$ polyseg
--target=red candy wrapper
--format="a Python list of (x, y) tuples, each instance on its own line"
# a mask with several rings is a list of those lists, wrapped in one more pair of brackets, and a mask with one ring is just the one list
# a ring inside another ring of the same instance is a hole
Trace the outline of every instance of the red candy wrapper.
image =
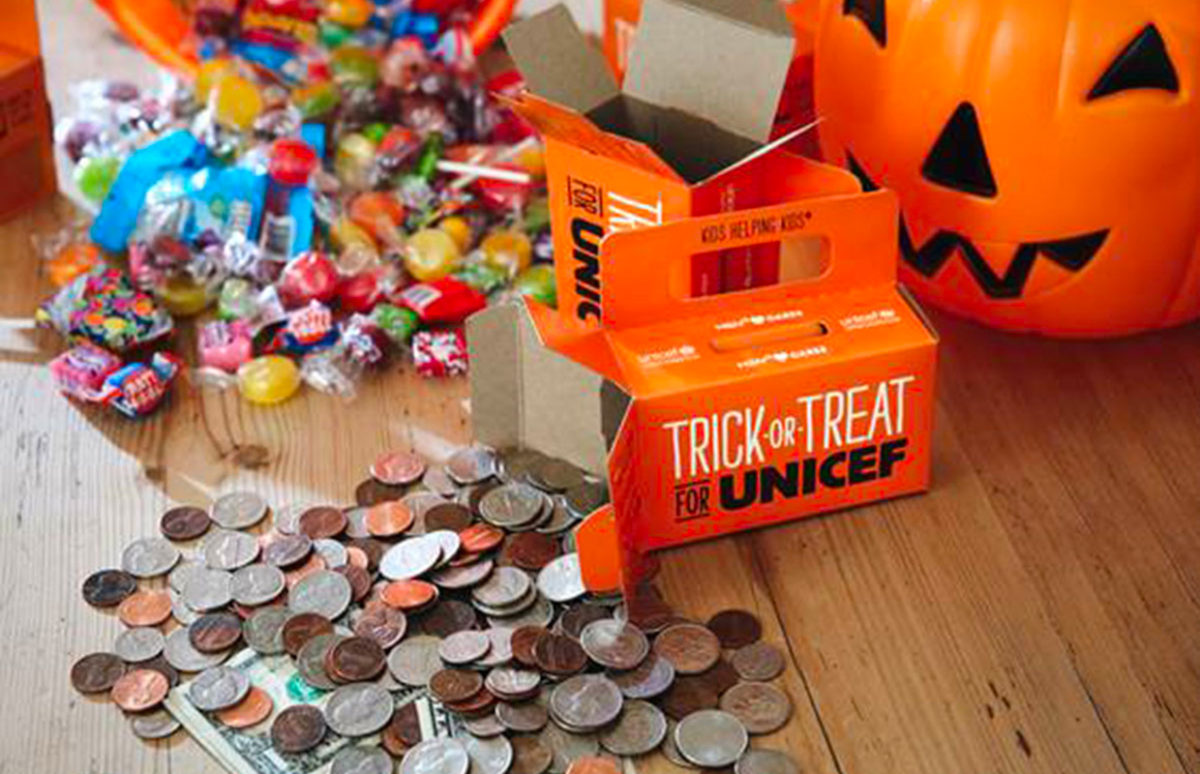
[(486, 296), (454, 277), (448, 277), (437, 281), (428, 283), (418, 283), (405, 288), (397, 297), (398, 304), (415, 312), (425, 325), (456, 324), (464, 322), (468, 317), (486, 306)]
[(421, 376), (428, 378), (440, 378), (467, 374), (468, 365), (468, 354), (464, 333), (460, 330), (442, 332), (424, 331), (416, 333), (412, 340), (412, 352), (417, 371)]

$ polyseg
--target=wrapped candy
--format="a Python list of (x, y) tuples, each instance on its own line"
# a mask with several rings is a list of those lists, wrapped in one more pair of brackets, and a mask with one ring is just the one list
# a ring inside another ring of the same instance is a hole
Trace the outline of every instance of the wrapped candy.
[(391, 341), (398, 345), (406, 346), (414, 335), (420, 328), (420, 317), (410, 309), (387, 303), (381, 303), (372, 311), (371, 318), (388, 337)]
[(135, 419), (149, 415), (162, 403), (181, 368), (181, 361), (175, 356), (168, 353), (159, 352), (154, 354), (150, 364), (137, 363), (128, 365), (109, 375), (106, 379), (99, 395), (99, 402), (112, 407), (128, 418)]
[(118, 353), (158, 342), (169, 336), (173, 329), (173, 320), (151, 297), (135, 289), (127, 276), (118, 269), (99, 269), (81, 276), (63, 288), (40, 308), (37, 316), (38, 322), (51, 326), (72, 341), (88, 341)]
[(452, 277), (448, 277), (434, 282), (414, 284), (404, 289), (397, 297), (399, 303), (416, 313), (424, 325), (460, 324), (473, 314), (486, 306), (486, 298), (479, 292), (460, 280)]
[(301, 354), (330, 346), (338, 341), (339, 331), (333, 320), (330, 308), (315, 300), (304, 307), (290, 313), (286, 325), (283, 330), (283, 349), (288, 352)]
[(246, 322), (239, 320), (231, 322), (214, 321), (203, 324), (199, 331), (199, 345), (200, 360), (203, 366), (217, 369), (230, 373), (234, 372), (253, 357), (253, 346), (250, 328)]
[(65, 395), (86, 402), (98, 402), (104, 383), (108, 376), (121, 368), (122, 362), (120, 358), (106, 350), (89, 343), (82, 343), (70, 349), (53, 359), (49, 365), (52, 376), (58, 389)]
[(315, 301), (326, 303), (330, 302), (336, 294), (340, 278), (337, 268), (329, 258), (322, 253), (310, 252), (298, 257), (287, 265), (277, 285), (281, 299), (287, 306), (294, 307), (305, 305)]
[(468, 356), (465, 338), (461, 330), (432, 332), (424, 331), (415, 334), (412, 341), (412, 353), (417, 372), (422, 376), (428, 378), (440, 378), (466, 374), (468, 367)]
[(366, 369), (382, 365), (387, 359), (389, 341), (382, 329), (370, 318), (360, 315), (354, 315), (344, 324), (341, 338), (336, 345), (328, 349), (308, 355), (301, 364), (301, 375), (305, 383), (320, 391), (337, 395), (346, 399), (352, 399), (357, 394), (357, 387)]
[(274, 405), (284, 402), (296, 393), (301, 383), (300, 373), (295, 363), (289, 358), (277, 355), (267, 355), (250, 361), (242, 365), (238, 370), (237, 378), (239, 391), (246, 400), (257, 405)]

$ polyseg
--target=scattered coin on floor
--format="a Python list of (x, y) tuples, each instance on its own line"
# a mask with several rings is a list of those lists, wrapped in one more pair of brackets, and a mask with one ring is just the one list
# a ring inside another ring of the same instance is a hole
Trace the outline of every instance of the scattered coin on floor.
[(675, 730), (675, 744), (682, 756), (695, 765), (707, 768), (721, 768), (732, 766), (748, 748), (748, 732), (737, 718), (719, 710), (700, 710), (680, 720)]
[(270, 735), (273, 747), (279, 752), (287, 754), (297, 754), (305, 752), (315, 747), (324, 739), (328, 728), (323, 714), (317, 707), (306, 705), (295, 705), (281, 711), (272, 724)]
[(800, 774), (800, 768), (793, 758), (785, 752), (765, 749), (748, 749), (738, 760), (734, 766), (734, 774)]
[(207, 512), (200, 508), (192, 506), (179, 506), (167, 510), (160, 519), (160, 530), (164, 537), (174, 541), (186, 541), (195, 539), (204, 535), (211, 526), (212, 522)]

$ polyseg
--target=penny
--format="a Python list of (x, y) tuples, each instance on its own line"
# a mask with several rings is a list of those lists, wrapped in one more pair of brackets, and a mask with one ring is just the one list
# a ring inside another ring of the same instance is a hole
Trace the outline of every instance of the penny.
[(480, 501), (480, 515), (489, 523), (498, 527), (511, 529), (515, 527), (523, 527), (535, 521), (540, 515), (544, 502), (542, 494), (532, 487), (524, 484), (506, 484), (488, 492)]
[(389, 452), (379, 456), (370, 467), (369, 474), (377, 481), (383, 484), (393, 486), (405, 486), (410, 485), (421, 479), (426, 469), (426, 463), (419, 455), (405, 452)]
[(568, 553), (555, 559), (542, 568), (537, 577), (537, 588), (549, 601), (562, 604), (578, 599), (586, 594), (586, 588), (583, 583), (578, 554)]
[(713, 666), (721, 655), (720, 644), (715, 634), (706, 628), (696, 624), (677, 624), (666, 629), (657, 636), (654, 643), (655, 652), (670, 661), (678, 674), (687, 675), (700, 674)]
[(367, 507), (390, 500), (397, 500), (405, 495), (406, 488), (402, 486), (387, 485), (371, 478), (360, 483), (355, 490), (355, 503), (361, 507)]
[(324, 559), (318, 553), (312, 552), (304, 563), (285, 572), (285, 585), (290, 590), (301, 581), (310, 576), (327, 569)]
[(459, 536), (462, 544), (462, 550), (471, 553), (480, 553), (491, 550), (498, 546), (503, 542), (505, 535), (504, 531), (488, 524), (474, 524), (461, 531)]
[(203, 541), (202, 551), (206, 565), (212, 569), (228, 571), (236, 570), (253, 562), (259, 555), (260, 547), (256, 538), (251, 534), (224, 529), (219, 529), (208, 534)]
[(536, 593), (530, 594), (534, 599), (533, 604), (525, 610), (509, 615), (499, 616), (488, 614), (487, 618), (490, 625), (515, 629), (525, 626), (532, 626), (547, 627), (552, 623), (557, 611), (552, 603)]
[(167, 510), (160, 519), (160, 530), (164, 537), (174, 541), (187, 541), (201, 537), (210, 527), (212, 522), (209, 516), (203, 509), (191, 506), (179, 506)]
[(720, 612), (711, 617), (707, 623), (707, 627), (716, 635), (722, 648), (729, 649), (738, 649), (752, 644), (760, 639), (762, 634), (762, 628), (759, 619), (749, 611), (733, 609)]
[(759, 749), (749, 749), (739, 758), (734, 767), (734, 774), (800, 774), (800, 768), (793, 758), (786, 753), (777, 750)]
[(550, 536), (532, 532), (515, 535), (507, 547), (507, 553), (514, 565), (520, 568), (531, 571), (539, 571), (560, 554), (560, 545), (558, 540)]
[(406, 746), (411, 747), (421, 743), (423, 736), (421, 725), (420, 713), (415, 702), (411, 702), (397, 708), (388, 726)]
[(415, 517), (410, 508), (401, 501), (388, 501), (369, 507), (365, 519), (366, 528), (371, 535), (381, 537), (392, 537), (402, 534), (412, 527)]
[(338, 751), (331, 761), (329, 774), (393, 774), (394, 762), (387, 752), (378, 747), (354, 746), (347, 746)]
[(533, 647), (533, 652), (537, 665), (542, 671), (555, 675), (572, 675), (582, 670), (587, 666), (588, 658), (586, 653), (579, 643), (567, 636), (546, 632), (538, 638)]
[(701, 710), (681, 720), (675, 730), (675, 743), (682, 756), (693, 764), (707, 768), (721, 768), (733, 765), (748, 748), (748, 734), (738, 719), (727, 713), (717, 710)]
[(434, 506), (426, 512), (424, 520), (427, 531), (448, 530), (457, 533), (469, 526), (475, 518), (468, 507), (454, 502), (446, 502)]
[(484, 678), (477, 672), (460, 669), (442, 669), (429, 678), (429, 689), (434, 696), (444, 703), (454, 703), (466, 701), (477, 694), (484, 687)]
[(320, 709), (309, 705), (295, 705), (280, 712), (272, 725), (270, 733), (272, 746), (279, 752), (287, 754), (299, 754), (316, 747), (325, 737), (327, 730), (326, 720)]
[(386, 654), (381, 646), (375, 641), (366, 637), (356, 636), (341, 641), (331, 649), (327, 658), (327, 672), (335, 681), (346, 682), (359, 682), (371, 680), (382, 673), (386, 665)]
[(421, 629), (426, 633), (442, 638), (447, 637), (459, 631), (475, 628), (477, 621), (476, 613), (471, 606), (457, 600), (446, 599), (440, 601), (428, 610), (421, 619)]
[(230, 582), (230, 592), (234, 601), (241, 605), (252, 607), (266, 604), (280, 595), (285, 590), (285, 577), (282, 571), (270, 565), (255, 563), (242, 568), (233, 573)]
[(299, 531), (314, 540), (333, 538), (340, 534), (346, 529), (348, 522), (347, 518), (341, 509), (330, 506), (318, 506), (307, 509), (299, 518), (298, 525)]
[(229, 572), (202, 567), (189, 575), (182, 591), (182, 597), (187, 606), (198, 613), (225, 607), (232, 599), (232, 576)]
[(619, 622), (614, 619), (601, 619), (588, 624), (583, 630), (580, 637), (580, 643), (591, 660), (604, 667), (617, 670), (628, 670), (636, 668), (646, 657), (650, 650), (649, 641), (641, 630), (631, 624)]
[(249, 728), (267, 719), (273, 711), (274, 703), (269, 694), (265, 691), (252, 685), (248, 692), (241, 702), (218, 712), (216, 716), (219, 721), (230, 728), (238, 729)]
[(493, 450), (479, 446), (472, 446), (456, 451), (448, 460), (446, 466), (446, 472), (458, 483), (463, 485), (476, 484), (494, 476), (497, 468), (497, 461), (496, 454)]
[(438, 588), (430, 583), (418, 580), (404, 580), (388, 583), (384, 589), (381, 597), (385, 604), (398, 610), (411, 611), (422, 609), (437, 598), (439, 594)]
[(561, 632), (578, 640), (584, 628), (591, 623), (599, 620), (612, 619), (612, 614), (610, 608), (598, 604), (588, 603), (578, 603), (567, 607), (560, 618), (559, 625)]
[(326, 570), (315, 573), (303, 579), (290, 589), (288, 595), (288, 608), (297, 613), (317, 613), (332, 621), (338, 619), (348, 609), (352, 596), (352, 589), (346, 578), (338, 573)]
[(205, 654), (195, 649), (191, 644), (187, 628), (180, 628), (171, 632), (166, 638), (163, 653), (170, 666), (182, 672), (198, 672), (223, 662), (229, 653)]
[(111, 695), (115, 704), (126, 712), (143, 712), (160, 704), (166, 696), (169, 690), (167, 678), (155, 670), (137, 669), (128, 672), (117, 680), (111, 689)]
[(150, 537), (137, 540), (127, 546), (122, 553), (121, 567), (124, 571), (137, 578), (149, 578), (164, 575), (180, 560), (180, 551), (166, 539), (159, 537)]
[(167, 678), (169, 685), (172, 689), (179, 684), (180, 678), (179, 672), (166, 660), (165, 655), (160, 655), (143, 663), (137, 664), (138, 668), (149, 669), (160, 672)]
[(165, 641), (163, 634), (157, 628), (147, 627), (136, 627), (124, 631), (115, 639), (113, 652), (127, 663), (143, 662), (154, 658), (163, 652)]
[(464, 746), (470, 759), (470, 771), (474, 774), (506, 774), (511, 768), (514, 757), (514, 753), (511, 743), (504, 736), (495, 736), (488, 738), (480, 738), (473, 736), (463, 740)]
[(485, 683), (488, 690), (499, 697), (514, 701), (531, 695), (537, 691), (541, 683), (541, 675), (536, 671), (504, 667), (491, 669), (486, 678)]
[(478, 631), (465, 630), (453, 634), (443, 639), (439, 647), (439, 654), (446, 663), (454, 665), (469, 664), (481, 658), (490, 650), (491, 644), (489, 637), (485, 633)]
[(91, 606), (103, 608), (116, 606), (135, 593), (138, 589), (137, 580), (133, 575), (122, 570), (109, 569), (96, 572), (89, 576), (83, 583), (82, 592), (85, 601)]
[(267, 515), (268, 506), (265, 500), (256, 493), (245, 491), (229, 493), (218, 498), (212, 505), (211, 514), (212, 521), (228, 530), (237, 530), (246, 529), (259, 523)]
[(719, 696), (741, 681), (739, 675), (729, 662), (721, 657), (710, 669), (696, 676), (711, 686)]
[(440, 544), (422, 537), (413, 537), (405, 540), (395, 545), (385, 553), (380, 561), (380, 572), (390, 580), (408, 580), (416, 578), (430, 571), (440, 562), (442, 554)]
[(471, 594), (473, 600), (481, 604), (493, 607), (503, 607), (508, 606), (522, 599), (532, 589), (532, 582), (527, 574), (521, 570), (511, 567), (497, 567), (486, 582), (474, 588)]
[(506, 730), (516, 733), (535, 733), (541, 730), (549, 720), (549, 715), (547, 709), (535, 701), (528, 701), (520, 703), (501, 702), (496, 705), (495, 712), (495, 717)]
[(610, 671), (605, 674), (619, 687), (626, 699), (649, 699), (657, 697), (666, 692), (674, 682), (675, 678), (674, 668), (670, 661), (650, 652), (638, 667), (627, 671)]
[(511, 646), (514, 659), (520, 664), (527, 667), (537, 667), (537, 662), (534, 647), (541, 635), (548, 632), (544, 627), (536, 626), (524, 626), (514, 630), (511, 639)]
[(71, 668), (70, 679), (74, 688), (81, 693), (89, 694), (109, 691), (119, 678), (123, 676), (127, 670), (125, 662), (115, 654), (107, 653), (92, 653), (77, 660)]
[(588, 516), (608, 502), (609, 497), (606, 485), (601, 482), (585, 482), (567, 489), (564, 495), (565, 504), (573, 514), (580, 518)]
[(570, 463), (560, 459), (546, 458), (533, 465), (529, 478), (532, 483), (547, 491), (554, 492), (564, 492), (575, 487), (583, 485), (585, 481), (582, 471)]
[(326, 617), (317, 613), (302, 613), (291, 615), (282, 626), (281, 637), (285, 651), (294, 658), (308, 641), (318, 636), (332, 633), (334, 629), (332, 622)]
[(698, 677), (682, 677), (677, 679), (659, 700), (660, 706), (669, 717), (680, 720), (697, 711), (716, 708), (719, 703), (719, 696), (711, 686)]
[(498, 452), (499, 464), (497, 473), (500, 478), (508, 482), (515, 482), (524, 481), (527, 475), (534, 465), (544, 458), (542, 454), (533, 450), (523, 449), (505, 449)]
[(786, 693), (770, 684), (758, 682), (744, 682), (732, 687), (721, 696), (719, 708), (738, 718), (750, 734), (765, 734), (770, 733), (784, 726), (791, 716), (792, 704)]
[(550, 699), (550, 713), (566, 727), (586, 731), (596, 730), (607, 725), (617, 718), (623, 706), (623, 698), (615, 683), (600, 675), (580, 675), (567, 679), (553, 689)]
[(343, 736), (356, 738), (371, 735), (383, 729), (391, 720), (394, 710), (394, 702), (391, 696), (384, 688), (371, 684), (357, 683), (339, 687), (330, 696), (324, 708), (326, 719), (330, 729)]
[(270, 542), (263, 550), (263, 561), (270, 565), (280, 568), (287, 568), (295, 566), (308, 558), (312, 550), (313, 544), (312, 539), (302, 533), (280, 535)]
[(117, 613), (120, 620), (126, 625), (132, 627), (157, 626), (171, 617), (171, 604), (169, 595), (162, 591), (141, 590), (123, 600), (118, 607)]
[(550, 723), (537, 735), (543, 744), (553, 751), (554, 757), (549, 770), (553, 774), (565, 774), (572, 761), (583, 757), (596, 756), (600, 751), (598, 739), (594, 734), (580, 734), (567, 732), (554, 723)]
[(393, 677), (402, 684), (413, 687), (424, 687), (428, 685), (433, 675), (443, 668), (438, 654), (439, 638), (431, 636), (420, 635), (403, 640), (390, 653), (388, 659), (388, 668)]
[(600, 737), (602, 747), (615, 755), (628, 756), (637, 756), (646, 754), (658, 748), (665, 737), (667, 726), (666, 718), (658, 708), (646, 701), (631, 701), (625, 703), (622, 712), (615, 725), (603, 732)]
[(321, 557), (328, 569), (338, 569), (348, 564), (348, 555), (346, 547), (339, 541), (327, 538), (313, 540), (313, 551)]
[(470, 766), (470, 758), (463, 744), (455, 739), (440, 737), (423, 741), (413, 747), (404, 755), (399, 768), (399, 774), (467, 774)]
[(401, 612), (384, 605), (380, 605), (363, 612), (353, 626), (355, 634), (373, 641), (383, 650), (389, 650), (402, 640), (407, 630), (407, 617)]
[(219, 653), (232, 648), (241, 638), (242, 624), (239, 618), (231, 613), (218, 612), (204, 615), (188, 626), (189, 641), (196, 650), (202, 653)]
[(241, 702), (249, 693), (251, 685), (249, 678), (243, 671), (224, 666), (215, 666), (202, 672), (188, 685), (187, 696), (190, 702), (198, 709), (205, 712), (215, 712), (233, 707)]
[(134, 715), (130, 717), (130, 723), (133, 733), (139, 738), (145, 740), (160, 740), (171, 736), (181, 728), (181, 724), (169, 713), (164, 710), (156, 710), (151, 712)]
[(436, 571), (432, 576), (432, 580), (437, 586), (452, 590), (456, 590), (474, 587), (486, 580), (492, 573), (495, 565), (491, 559), (484, 559), (465, 566), (452, 566)]
[(347, 546), (346, 550), (347, 554), (347, 561), (349, 565), (370, 571), (371, 567), (370, 559), (368, 555), (363, 549), (356, 546)]
[(573, 760), (567, 770), (567, 774), (622, 774), (622, 770), (619, 764), (610, 758), (598, 756), (589, 756)]
[(338, 633), (320, 634), (307, 641), (296, 656), (296, 668), (300, 675), (307, 684), (315, 688), (325, 691), (331, 691), (337, 688), (338, 684), (331, 677), (326, 667), (328, 655), (337, 644), (346, 638)]
[(767, 642), (761, 641), (734, 651), (730, 658), (730, 663), (743, 680), (761, 682), (772, 680), (780, 675), (784, 671), (786, 663), (784, 654), (779, 648)]
[(445, 703), (445, 708), (463, 717), (473, 717), (491, 713), (497, 702), (497, 698), (484, 688), (471, 697), (460, 702)]
[(513, 758), (509, 774), (544, 774), (550, 767), (554, 758), (554, 752), (538, 736), (517, 736), (510, 739), (513, 750)]

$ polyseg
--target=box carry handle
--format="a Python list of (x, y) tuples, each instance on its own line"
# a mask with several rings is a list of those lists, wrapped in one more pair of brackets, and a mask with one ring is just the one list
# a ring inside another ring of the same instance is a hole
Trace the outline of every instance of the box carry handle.
[[(614, 328), (640, 326), (674, 317), (707, 315), (729, 310), (732, 305), (770, 304), (847, 291), (861, 287), (895, 282), (898, 238), (898, 199), (891, 191), (883, 190), (871, 193), (814, 198), (786, 204), (677, 221), (661, 226), (612, 234), (602, 243), (604, 325)], [(694, 255), (777, 243), (808, 237), (824, 237), (827, 254), (826, 268), (819, 277), (719, 295), (691, 297), (691, 260)]]

